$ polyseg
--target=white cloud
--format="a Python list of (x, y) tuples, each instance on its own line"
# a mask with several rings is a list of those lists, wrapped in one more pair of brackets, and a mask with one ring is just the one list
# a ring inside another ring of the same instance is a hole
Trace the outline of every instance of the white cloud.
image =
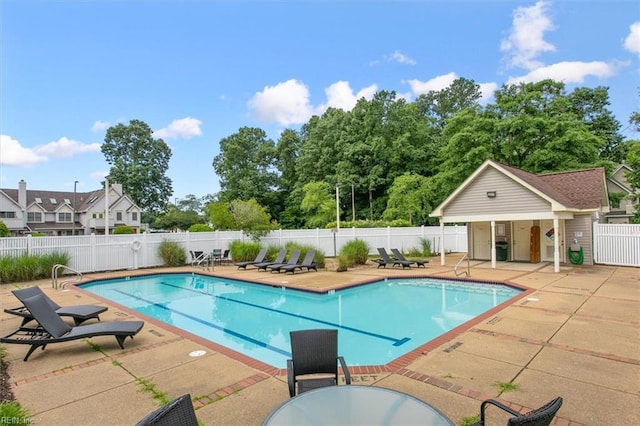
[(86, 144), (63, 137), (56, 141), (51, 142), (47, 144), (29, 148), (24, 147), (16, 140), (7, 135), (0, 135), (0, 164), (19, 166), (30, 166), (46, 162), (51, 157), (70, 157), (79, 153), (95, 152), (100, 151), (100, 144), (96, 143)]
[(255, 94), (248, 104), (254, 118), (263, 122), (275, 122), (285, 126), (304, 123), (313, 115), (313, 109), (310, 103), (310, 95), (308, 87), (294, 78), (274, 86), (266, 86), (262, 91)]
[(449, 73), (435, 77), (430, 80), (424, 82), (416, 79), (410, 80), (406, 82), (409, 84), (414, 95), (419, 96), (417, 95), (425, 94), (431, 91), (439, 91), (446, 88), (452, 84), (459, 76), (454, 72)]
[(0, 164), (15, 166), (31, 166), (48, 161), (47, 157), (38, 153), (32, 149), (21, 146), (20, 142), (7, 135), (0, 135)]
[(45, 145), (37, 146), (33, 149), (38, 153), (49, 157), (70, 157), (76, 154), (80, 153), (95, 152), (100, 151), (101, 145), (98, 143), (84, 144), (80, 142), (69, 139), (65, 137), (63, 137), (56, 141), (51, 142)]
[(385, 60), (388, 62), (396, 62), (402, 64), (411, 65), (415, 65), (416, 61), (412, 58), (405, 54), (401, 52), (396, 50), (395, 52), (390, 55), (385, 56)]
[(555, 46), (545, 41), (544, 36), (545, 32), (553, 29), (553, 24), (551, 20), (547, 15), (548, 9), (548, 3), (545, 1), (538, 1), (534, 6), (528, 7), (519, 7), (514, 11), (513, 26), (508, 37), (501, 42), (501, 51), (505, 52), (507, 56), (507, 65), (510, 67), (519, 67), (529, 69), (533, 69), (543, 65), (535, 59), (539, 54), (544, 52), (555, 51)]
[(337, 81), (324, 90), (327, 98), (327, 103), (317, 108), (319, 113), (326, 111), (328, 107), (339, 108), (345, 111), (349, 111), (354, 108), (359, 98), (364, 98), (368, 100), (372, 99), (378, 89), (377, 85), (372, 85), (360, 90), (355, 94), (348, 81)]
[(111, 124), (112, 123), (98, 120), (97, 119), (92, 126), (91, 130), (95, 133), (107, 130), (110, 126), (111, 128)]
[(615, 65), (601, 61), (584, 62), (576, 61), (566, 61), (538, 68), (523, 76), (517, 77), (511, 77), (506, 84), (514, 84), (522, 82), (535, 82), (547, 79), (551, 79), (569, 84), (576, 83), (583, 83), (586, 77), (593, 76), (600, 78), (608, 77), (614, 75), (617, 67)]
[(495, 92), (498, 88), (498, 84), (493, 82), (487, 83), (480, 83), (479, 85), (480, 87), (481, 97), (478, 101), (482, 104), (487, 104), (489, 101), (493, 96)]
[(202, 134), (201, 128), (202, 122), (196, 118), (186, 117), (188, 118), (178, 119), (173, 121), (167, 126), (152, 133), (155, 138), (176, 138), (189, 139), (195, 136), (201, 136)]
[(624, 41), (624, 45), (625, 49), (633, 53), (640, 55), (640, 21), (630, 24), (630, 32)]

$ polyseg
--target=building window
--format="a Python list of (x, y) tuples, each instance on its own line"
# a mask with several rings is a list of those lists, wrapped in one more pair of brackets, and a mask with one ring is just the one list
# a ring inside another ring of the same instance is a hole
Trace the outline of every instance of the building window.
[(104, 213), (93, 213), (92, 216), (93, 219), (103, 219), (104, 217)]
[(122, 211), (118, 211), (117, 213), (116, 211), (116, 221), (121, 222), (123, 221), (123, 216)]
[(138, 213), (136, 212), (132, 212), (131, 215), (132, 215), (131, 218), (132, 216), (132, 221), (134, 221), (134, 222), (138, 220)]
[(16, 216), (15, 212), (11, 211), (0, 211), (0, 218), (12, 219), (17, 217)]
[(40, 212), (28, 212), (27, 215), (27, 222), (42, 222), (42, 213)]
[(62, 212), (58, 213), (58, 222), (72, 222), (72, 213), (70, 212)]

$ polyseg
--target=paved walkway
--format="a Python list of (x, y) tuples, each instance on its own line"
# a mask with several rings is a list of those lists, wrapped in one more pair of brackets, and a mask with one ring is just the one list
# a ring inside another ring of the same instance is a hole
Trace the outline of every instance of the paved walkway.
[[(459, 424), (464, 417), (476, 415), (483, 398), (497, 398), (521, 410), (538, 407), (559, 394), (565, 401), (554, 424), (559, 425), (640, 425), (640, 268), (564, 265), (559, 273), (553, 273), (552, 265), (498, 263), (498, 269), (489, 268), (488, 262), (472, 262), (471, 278), (510, 282), (530, 289), (521, 299), (499, 308), (402, 358), (382, 367), (354, 368), (354, 383), (398, 389), (430, 403)], [(102, 315), (102, 321), (142, 318), (146, 327), (121, 351), (112, 337), (96, 337), (88, 344), (79, 341), (57, 344), (35, 352), (27, 362), (21, 361), (27, 349), (21, 345), (6, 345), (13, 391), (18, 401), (32, 412), (34, 425), (131, 425), (157, 407), (153, 394), (163, 393), (172, 398), (188, 392), (192, 395), (198, 418), (206, 425), (258, 425), (277, 406), (289, 398), (284, 372), (115, 305)], [(446, 267), (432, 262), (425, 270), (384, 270), (369, 266), (342, 273), (326, 271), (287, 275), (287, 285), (324, 290), (387, 276), (431, 275), (454, 278), (453, 267), (459, 257), (450, 255)], [(78, 289), (52, 290), (49, 281), (36, 283), (61, 305), (94, 303), (107, 304)], [(241, 270), (226, 266), (215, 268), (214, 274), (282, 286), (283, 275)], [(20, 319), (0, 313), (0, 334), (5, 335), (19, 326)], [(1, 309), (17, 305), (10, 291), (17, 285), (0, 285)], [(165, 271), (163, 269), (85, 275), (89, 279)], [(500, 394), (496, 383), (515, 383), (518, 389)], [(491, 411), (492, 424), (504, 424), (507, 418), (496, 411)], [(189, 357), (191, 351), (206, 350), (204, 357)], [(191, 272), (196, 269), (187, 267), (178, 269)]]

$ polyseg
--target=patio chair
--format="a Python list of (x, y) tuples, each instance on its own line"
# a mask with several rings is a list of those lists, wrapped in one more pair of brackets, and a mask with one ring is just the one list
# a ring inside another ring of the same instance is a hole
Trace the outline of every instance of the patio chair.
[[(338, 362), (342, 369), (347, 385), (351, 384), (350, 373), (343, 357), (338, 355), (337, 329), (316, 329), (312, 330), (290, 331), (292, 358), (287, 361), (287, 375), (290, 397), (295, 397), (297, 385), (297, 394), (314, 389), (338, 384)], [(308, 377), (305, 375), (313, 375)]]
[(280, 268), (280, 271), (295, 273), (295, 270), (298, 269), (303, 270), (303, 268), (307, 268), (307, 271), (314, 270), (317, 272), (317, 266), (314, 260), (316, 252), (315, 250), (309, 250), (306, 254), (304, 259), (303, 259), (302, 263), (294, 265), (287, 265)]
[(236, 266), (240, 269), (244, 269), (248, 266), (254, 265), (263, 262), (265, 258), (267, 253), (267, 249), (266, 248), (262, 248), (259, 252), (256, 257), (253, 261), (243, 261), (235, 263), (235, 267)]
[(480, 420), (475, 426), (485, 426), (485, 411), (488, 405), (493, 405), (515, 416), (510, 418), (507, 423), (507, 426), (545, 426), (549, 425), (560, 408), (563, 402), (562, 397), (558, 397), (541, 407), (524, 414), (521, 413), (495, 400), (491, 399), (483, 401), (481, 405)]
[(222, 256), (222, 249), (213, 249), (211, 253), (211, 259), (213, 264), (221, 264)]
[[(70, 317), (73, 319), (75, 325), (79, 325), (85, 321), (92, 318), (99, 320), (99, 314), (105, 312), (108, 308), (103, 306), (95, 305), (75, 305), (63, 307), (57, 304), (44, 293), (41, 288), (36, 286), (11, 291), (21, 303), (25, 299), (39, 294), (43, 296), (49, 305), (58, 315)], [(26, 307), (24, 305), (16, 308), (6, 308), (3, 310), (7, 313), (23, 317), (21, 327), (34, 319)]]
[(428, 259), (410, 260), (405, 258), (403, 254), (396, 248), (397, 249), (391, 249), (391, 251), (396, 258), (398, 260), (413, 263), (415, 263), (417, 267), (422, 267), (424, 268), (426, 263), (430, 262), (429, 261)]
[(275, 260), (274, 261), (270, 261), (257, 263), (252, 266), (254, 266), (259, 270), (264, 270), (266, 271), (267, 266), (273, 265), (276, 264), (282, 264), (284, 261), (287, 253), (287, 249), (282, 249), (278, 254)]
[(297, 265), (300, 257), (301, 251), (299, 250), (293, 250), (287, 262), (283, 263), (268, 265), (265, 270), (269, 269), (273, 272), (280, 272), (281, 268), (287, 266), (293, 266)]
[(378, 264), (378, 268), (382, 267), (384, 268), (389, 264), (393, 266), (393, 267), (398, 266), (402, 266), (402, 268), (410, 268), (412, 262), (408, 261), (403, 261), (396, 259), (390, 258), (388, 254), (384, 248), (377, 248), (380, 258), (378, 259), (374, 259), (373, 261)]
[(179, 397), (150, 413), (137, 423), (136, 426), (197, 426), (198, 423), (190, 394), (186, 394)]
[(225, 249), (223, 253), (220, 261), (223, 263), (227, 264), (231, 262), (230, 250), (229, 249)]
[(62, 319), (48, 303), (43, 295), (39, 294), (22, 300), (25, 306), (33, 317), (40, 325), (36, 328), (23, 327), (4, 337), (0, 337), (0, 343), (13, 344), (26, 344), (31, 346), (23, 360), (27, 361), (30, 355), (39, 347), (44, 348), (49, 344), (89, 338), (97, 336), (110, 335), (115, 337), (121, 349), (124, 349), (124, 340), (128, 337), (132, 337), (143, 328), (144, 322), (140, 321), (120, 321), (95, 323), (87, 325), (71, 326), (66, 323)]

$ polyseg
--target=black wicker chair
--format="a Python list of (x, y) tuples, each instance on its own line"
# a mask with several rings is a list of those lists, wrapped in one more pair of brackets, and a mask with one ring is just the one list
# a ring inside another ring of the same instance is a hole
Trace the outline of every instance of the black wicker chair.
[[(337, 329), (317, 329), (315, 330), (303, 330), (290, 332), (292, 352), (292, 359), (287, 360), (287, 372), (290, 397), (295, 397), (297, 384), (297, 394), (314, 389), (338, 384), (338, 362), (339, 362), (347, 384), (351, 384), (350, 373), (343, 357), (338, 355)], [(306, 375), (314, 375), (311, 377), (303, 377)]]
[(138, 426), (197, 426), (198, 422), (195, 413), (191, 399), (190, 394), (181, 396), (152, 412), (135, 425)]
[(549, 425), (560, 408), (563, 402), (562, 397), (558, 397), (541, 407), (524, 414), (522, 414), (515, 410), (493, 399), (485, 400), (481, 405), (480, 421), (474, 426), (485, 426), (485, 410), (488, 405), (493, 405), (515, 416), (509, 419), (506, 426), (545, 426)]

